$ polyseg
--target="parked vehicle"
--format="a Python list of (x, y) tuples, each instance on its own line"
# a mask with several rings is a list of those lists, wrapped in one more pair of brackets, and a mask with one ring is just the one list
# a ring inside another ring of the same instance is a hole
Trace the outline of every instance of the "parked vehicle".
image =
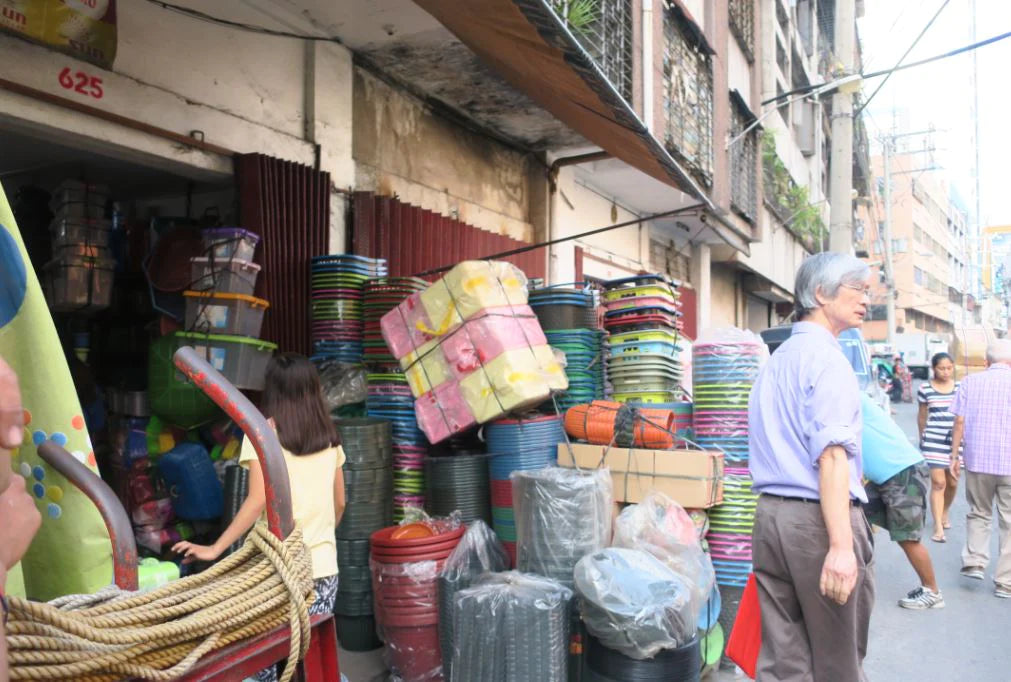
[[(879, 380), (878, 368), (872, 364), (869, 350), (858, 327), (841, 332), (838, 338), (839, 342), (857, 377), (859, 387), (877, 404), (883, 408), (886, 412), (890, 412), (890, 404), (891, 400), (888, 393), (890, 386), (882, 386)], [(759, 333), (769, 349), (770, 353), (774, 352), (792, 333), (792, 325), (783, 325), (765, 330)]]
[(938, 334), (922, 333), (902, 333), (894, 336), (893, 353), (902, 357), (914, 378), (925, 380), (929, 378), (931, 359), (935, 353), (948, 351), (948, 340), (943, 336)]

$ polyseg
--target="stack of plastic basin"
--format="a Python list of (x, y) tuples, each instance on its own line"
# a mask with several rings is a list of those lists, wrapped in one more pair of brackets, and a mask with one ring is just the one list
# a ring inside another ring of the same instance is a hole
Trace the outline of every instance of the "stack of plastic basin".
[(418, 523), (384, 528), (371, 536), (371, 566), (377, 626), (386, 645), (390, 665), (396, 675), (406, 680), (441, 679), (442, 660), (439, 635), (438, 577), (446, 561), (458, 544), (466, 529), (462, 525), (442, 532), (427, 524)]

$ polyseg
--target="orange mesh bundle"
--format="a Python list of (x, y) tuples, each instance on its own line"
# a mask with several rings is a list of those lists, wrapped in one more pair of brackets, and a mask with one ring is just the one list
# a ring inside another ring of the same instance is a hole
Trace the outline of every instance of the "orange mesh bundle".
[[(616, 419), (623, 404), (615, 402), (595, 401), (590, 404), (576, 405), (565, 413), (564, 424), (567, 433), (572, 438), (600, 445), (610, 445), (615, 444)], [(676, 417), (672, 411), (663, 409), (637, 408), (640, 418), (636, 419), (633, 426), (634, 446), (655, 449), (671, 449), (675, 446), (673, 432)]]

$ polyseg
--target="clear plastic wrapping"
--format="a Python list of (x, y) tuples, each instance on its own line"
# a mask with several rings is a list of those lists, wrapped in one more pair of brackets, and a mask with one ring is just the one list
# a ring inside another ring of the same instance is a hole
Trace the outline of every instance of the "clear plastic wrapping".
[(495, 573), (505, 571), (509, 566), (509, 557), (504, 547), (490, 527), (483, 520), (476, 520), (470, 524), (459, 544), (447, 560), (439, 575), (438, 583), (439, 613), (439, 628), (445, 677), (449, 678), (453, 653), (454, 632), (453, 627), (453, 607), (455, 596), (459, 591), (469, 588), (477, 577), (485, 573)]
[(574, 566), (582, 557), (607, 546), (611, 540), (613, 492), (610, 473), (608, 469), (581, 470), (550, 467), (532, 471), (518, 471), (511, 474), (517, 541), (517, 569), (552, 578), (568, 586), (572, 586)]
[(537, 318), (527, 303), (526, 277), (512, 264), (496, 261), (466, 261), (458, 264), (430, 288), (412, 295), (382, 318), (382, 336), (403, 370), (416, 401), (415, 406), (418, 423), (432, 444), (473, 426), (544, 401), (553, 392), (568, 388), (562, 356), (549, 347)]
[(363, 365), (343, 363), (333, 360), (324, 360), (316, 363), (323, 391), (324, 400), (332, 413), (341, 407), (347, 405), (366, 402), (367, 396), (367, 371)]
[(692, 366), (694, 414), (693, 419), (695, 439), (702, 448), (724, 451), (727, 461), (745, 462), (748, 458), (748, 404), (751, 388), (768, 354), (767, 346), (758, 335), (750, 331), (733, 328), (718, 328), (704, 331), (694, 345)]
[(385, 658), (389, 667), (397, 677), (405, 682), (420, 682), (443, 679), (441, 650), (439, 646), (437, 580), (442, 561), (429, 560), (400, 563), (380, 562), (370, 558), (373, 584), (374, 612), (378, 634), (386, 644)]
[(450, 680), (456, 682), (563, 682), (568, 681), (568, 666), (571, 602), (573, 591), (551, 579), (511, 571), (485, 574), (478, 578), (475, 585), (456, 594), (453, 607), (454, 630), (453, 655)]
[(654, 491), (650, 493), (638, 504), (627, 507), (617, 516), (612, 546), (645, 551), (688, 580), (691, 591), (688, 615), (693, 623), (710, 594), (715, 578), (712, 562), (701, 546), (697, 521), (677, 503), (662, 493)]
[(692, 608), (694, 586), (688, 578), (679, 574), (654, 556), (644, 551), (624, 548), (608, 548), (587, 556), (580, 560), (575, 569), (575, 587), (580, 599), (581, 614), (587, 630), (605, 646), (637, 660), (652, 658), (662, 650), (678, 648), (695, 638), (697, 614)]

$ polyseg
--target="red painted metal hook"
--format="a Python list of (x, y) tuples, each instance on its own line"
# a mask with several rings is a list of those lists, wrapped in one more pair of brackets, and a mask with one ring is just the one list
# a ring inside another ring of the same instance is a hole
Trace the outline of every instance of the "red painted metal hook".
[(266, 497), (266, 510), (268, 525), (271, 532), (280, 539), (285, 539), (294, 528), (289, 480), (279, 441), (275, 433), (259, 410), (236, 388), (211, 366), (191, 347), (183, 346), (174, 354), (175, 365), (235, 421), (254, 446), (263, 472)]

